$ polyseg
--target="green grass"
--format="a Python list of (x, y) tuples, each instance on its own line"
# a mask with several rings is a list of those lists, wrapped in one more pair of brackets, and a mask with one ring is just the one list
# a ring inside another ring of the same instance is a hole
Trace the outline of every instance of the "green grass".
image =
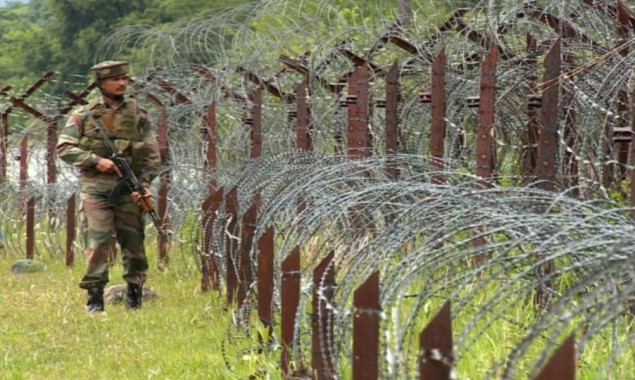
[[(83, 272), (82, 255), (74, 268), (66, 268), (62, 259), (44, 259), (47, 269), (42, 273), (12, 274), (11, 267), (16, 258), (7, 256), (0, 250), (0, 320), (0, 379), (212, 379), (245, 378), (261, 364), (248, 357), (244, 358), (229, 351), (226, 357), (239, 359), (224, 360), (222, 345), (227, 346), (228, 331), (232, 329), (230, 319), (231, 313), (225, 310), (224, 301), (216, 292), (201, 294), (198, 275), (185, 276), (151, 270), (147, 286), (158, 292), (160, 298), (146, 301), (143, 308), (137, 311), (127, 311), (122, 304), (106, 304), (106, 313), (88, 314), (85, 310), (86, 294), (76, 285)], [(111, 285), (121, 283), (121, 267), (118, 262), (111, 270)], [(229, 371), (225, 362), (230, 363), (233, 368)]]
[[(62, 258), (44, 257), (39, 259), (45, 263), (47, 269), (41, 273), (11, 274), (11, 266), (17, 258), (0, 249), (0, 322), (0, 379), (246, 379), (257, 373), (257, 379), (280, 379), (279, 350), (258, 350), (258, 336), (268, 336), (258, 325), (256, 313), (252, 311), (249, 333), (236, 326), (232, 318), (232, 309), (227, 310), (224, 297), (217, 292), (203, 293), (199, 290), (200, 276), (196, 271), (158, 270), (152, 267), (147, 285), (158, 293), (160, 298), (146, 301), (140, 311), (127, 311), (122, 304), (107, 304), (105, 313), (87, 314), (85, 310), (86, 294), (76, 285), (83, 272), (82, 255), (78, 255), (76, 267), (66, 268)], [(516, 303), (504, 312), (505, 318), (496, 320), (462, 355), (455, 368), (460, 379), (482, 379), (494, 363), (509, 354), (510, 350), (526, 333), (525, 327), (535, 322), (535, 315), (530, 301)], [(580, 358), (576, 379), (593, 379), (611, 354), (612, 329), (608, 328), (588, 342)], [(619, 368), (611, 364), (605, 373), (608, 378), (620, 378), (619, 374), (635, 375), (631, 321), (626, 319), (615, 331), (622, 347), (616, 352)], [(418, 333), (436, 313), (445, 300), (441, 299), (428, 301), (411, 322), (416, 331), (408, 335), (404, 348), (410, 358), (417, 357)], [(382, 330), (391, 328), (394, 317), (399, 322), (412, 311), (414, 299), (407, 299), (388, 319), (381, 322)], [(457, 333), (473, 316), (474, 309), (454, 316), (453, 328)], [(492, 283), (480, 292), (473, 301), (476, 307), (483, 304), (496, 289), (496, 284)], [(343, 379), (351, 379), (351, 358), (343, 358), (338, 365)], [(118, 262), (111, 270), (111, 285), (121, 283), (121, 266)], [(544, 347), (539, 341), (525, 358), (530, 362), (537, 358)], [(560, 342), (572, 331), (579, 337), (579, 328), (562, 330)], [(518, 366), (523, 371), (529, 363), (522, 359)], [(279, 337), (279, 321), (273, 334)], [(421, 284), (413, 284), (413, 293)], [(582, 326), (581, 320), (571, 326)], [(156, 257), (149, 260), (156, 264)]]

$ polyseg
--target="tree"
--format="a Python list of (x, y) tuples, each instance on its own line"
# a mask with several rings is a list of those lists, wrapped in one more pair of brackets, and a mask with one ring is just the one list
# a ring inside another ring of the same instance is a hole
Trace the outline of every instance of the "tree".
[(60, 55), (60, 51), (56, 39), (52, 37), (46, 26), (46, 18), (41, 12), (40, 1), (35, 0), (29, 5), (25, 4), (13, 3), (6, 7), (0, 15), (0, 66), (2, 70), (0, 74), (0, 83), (10, 82), (14, 86), (30, 82), (45, 71), (50, 70), (50, 62)]
[(51, 30), (56, 37), (65, 52), (55, 64), (66, 71), (77, 73), (87, 72), (89, 67), (94, 64), (95, 49), (103, 37), (117, 28), (125, 17), (131, 13), (143, 11), (147, 7), (149, 0), (130, 1), (126, 0), (46, 0), (47, 9), (52, 15), (50, 25)]

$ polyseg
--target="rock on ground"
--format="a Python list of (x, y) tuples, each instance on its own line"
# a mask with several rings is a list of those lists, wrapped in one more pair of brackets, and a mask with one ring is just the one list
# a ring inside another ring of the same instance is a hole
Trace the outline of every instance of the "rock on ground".
[[(108, 287), (104, 290), (104, 298), (107, 303), (118, 303), (123, 301), (126, 293), (127, 288), (127, 284), (119, 284)], [(145, 301), (151, 299), (159, 298), (158, 292), (149, 287), (143, 287), (143, 300)]]
[(45, 269), (45, 265), (37, 260), (26, 259), (16, 261), (13, 265), (11, 269), (13, 273), (32, 273), (43, 272)]

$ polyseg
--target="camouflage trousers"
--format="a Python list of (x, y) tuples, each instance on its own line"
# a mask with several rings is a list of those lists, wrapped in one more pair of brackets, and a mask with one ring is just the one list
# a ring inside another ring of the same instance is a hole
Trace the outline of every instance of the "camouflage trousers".
[(80, 287), (86, 289), (97, 286), (102, 287), (109, 281), (109, 259), (113, 238), (117, 240), (121, 253), (123, 268), (123, 277), (125, 281), (131, 283), (142, 284), (147, 279), (148, 262), (145, 252), (143, 227), (144, 223), (143, 214), (132, 200), (129, 193), (122, 194), (114, 208), (108, 207), (108, 193), (87, 193), (82, 191), (80, 195), (82, 203), (82, 226), (86, 249), (86, 268), (85, 273), (79, 284)]

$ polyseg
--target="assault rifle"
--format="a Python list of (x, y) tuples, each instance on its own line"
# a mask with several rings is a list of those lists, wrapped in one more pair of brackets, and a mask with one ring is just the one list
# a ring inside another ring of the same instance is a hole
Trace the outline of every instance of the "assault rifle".
[(108, 200), (108, 204), (110, 207), (114, 207), (120, 194), (126, 186), (131, 192), (138, 192), (141, 196), (141, 208), (149, 215), (161, 238), (167, 240), (168, 236), (167, 232), (163, 230), (160, 219), (145, 187), (139, 180), (132, 170), (127, 160), (120, 153), (112, 153), (108, 158), (112, 160), (119, 169), (123, 176), (119, 183), (115, 187), (112, 191)]
[(134, 173), (127, 160), (120, 154), (112, 141), (106, 133), (101, 124), (88, 112), (89, 116), (101, 135), (102, 139), (110, 154), (107, 158), (113, 161), (122, 174), (122, 178), (112, 191), (108, 199), (108, 206), (112, 208), (116, 205), (121, 192), (127, 187), (131, 192), (138, 192), (141, 196), (141, 208), (149, 215), (161, 238), (168, 241), (169, 236), (167, 232), (163, 230), (159, 217), (146, 189)]

